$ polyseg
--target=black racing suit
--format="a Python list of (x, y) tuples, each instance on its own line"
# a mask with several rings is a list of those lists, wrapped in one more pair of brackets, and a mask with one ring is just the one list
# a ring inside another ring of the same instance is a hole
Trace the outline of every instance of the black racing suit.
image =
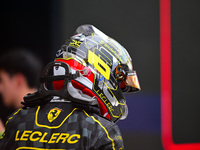
[(49, 102), (43, 105), (34, 107), (25, 107), (17, 111), (8, 119), (5, 132), (0, 140), (0, 150), (66, 150), (122, 150), (124, 149), (122, 137), (120, 132), (116, 124), (103, 117), (98, 114), (98, 108), (90, 106), (75, 105), (70, 102), (60, 102)]

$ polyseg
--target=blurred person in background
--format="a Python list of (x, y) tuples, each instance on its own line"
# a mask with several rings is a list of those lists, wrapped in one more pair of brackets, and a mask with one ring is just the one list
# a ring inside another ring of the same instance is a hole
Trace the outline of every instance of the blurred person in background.
[[(25, 50), (20, 49), (16, 49), (6, 53), (1, 56), (0, 57), (0, 92), (2, 99), (4, 105), (8, 108), (13, 108), (11, 109), (16, 110), (24, 106), (20, 103), (23, 101), (23, 97), (28, 93), (32, 93), (36, 91), (39, 83), (39, 79), (41, 72), (41, 61), (30, 52)], [(4, 126), (1, 120), (0, 121), (0, 131), (1, 135), (4, 130)]]

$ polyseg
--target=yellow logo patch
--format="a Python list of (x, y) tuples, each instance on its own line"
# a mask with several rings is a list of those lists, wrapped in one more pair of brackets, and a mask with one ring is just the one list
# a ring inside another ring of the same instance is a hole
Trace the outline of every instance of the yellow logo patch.
[(71, 41), (73, 42), (70, 42), (69, 46), (76, 47), (74, 48), (79, 48), (82, 43), (81, 41), (73, 40)]
[(61, 113), (62, 109), (60, 109), (56, 107), (56, 108), (51, 109), (48, 114), (47, 119), (48, 117), (49, 122), (51, 122), (56, 119), (59, 115)]

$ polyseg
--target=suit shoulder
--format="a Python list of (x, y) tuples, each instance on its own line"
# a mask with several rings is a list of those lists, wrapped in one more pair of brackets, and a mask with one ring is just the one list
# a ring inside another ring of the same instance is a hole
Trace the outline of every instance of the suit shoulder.
[[(28, 117), (30, 118), (31, 113), (34, 114), (36, 109), (37, 108), (32, 107), (34, 108), (21, 108), (17, 110), (9, 116), (5, 125), (6, 125), (6, 126), (12, 122), (12, 124), (16, 124), (20, 122), (20, 121), (27, 118)], [(25, 117), (26, 115), (26, 118)]]
[(96, 123), (100, 126), (102, 127), (100, 128), (106, 128), (107, 129), (113, 126), (115, 126), (117, 125), (113, 122), (104, 117), (101, 116), (95, 113), (87, 113), (87, 112), (83, 110), (83, 111), (87, 117), (87, 119), (89, 119)]

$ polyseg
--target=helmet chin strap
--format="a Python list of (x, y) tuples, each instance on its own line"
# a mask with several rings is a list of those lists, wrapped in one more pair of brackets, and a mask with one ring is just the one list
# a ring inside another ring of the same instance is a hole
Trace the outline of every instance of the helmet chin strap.
[[(39, 88), (38, 91), (32, 94), (27, 94), (24, 98), (24, 102), (22, 102), (22, 104), (28, 107), (40, 105), (46, 103), (50, 101), (53, 96), (57, 96), (59, 97), (75, 103), (83, 104), (88, 105), (98, 105), (97, 99), (94, 95), (94, 97), (87, 97), (83, 96), (72, 86), (71, 79), (76, 79), (76, 78), (81, 76), (81, 75), (80, 71), (76, 71), (75, 75), (71, 73), (71, 69), (68, 65), (68, 64), (61, 62), (50, 62), (45, 68), (43, 74), (43, 75), (40, 80), (41, 83)], [(60, 80), (64, 80), (64, 84), (62, 89), (57, 91), (58, 90), (49, 90), (44, 84), (48, 82), (58, 81)], [(55, 67), (63, 67), (65, 70), (65, 75), (49, 76), (48, 73), (49, 69)]]

